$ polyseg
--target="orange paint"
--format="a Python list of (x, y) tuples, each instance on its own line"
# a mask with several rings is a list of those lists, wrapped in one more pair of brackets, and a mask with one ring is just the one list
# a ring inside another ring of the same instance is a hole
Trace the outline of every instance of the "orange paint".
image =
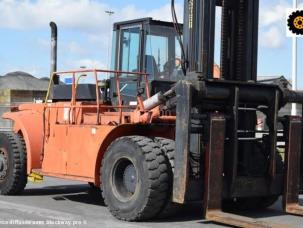
[[(112, 106), (104, 104), (99, 99), (95, 102), (80, 102), (76, 101), (76, 82), (75, 78), (78, 73), (93, 72), (96, 83), (96, 91), (98, 91), (98, 85), (97, 72), (109, 72), (98, 70), (79, 70), (81, 71), (59, 72), (54, 73), (57, 75), (69, 73), (73, 74), (72, 97), (71, 102), (62, 102), (39, 104), (34, 104), (20, 105), (17, 111), (3, 114), (3, 118), (9, 119), (14, 121), (14, 131), (21, 134), (25, 138), (28, 162), (27, 171), (29, 175), (34, 170), (44, 175), (62, 178), (93, 182), (97, 185), (100, 184), (100, 167), (103, 156), (109, 145), (116, 139), (120, 137), (132, 135), (139, 135), (164, 137), (173, 139), (175, 131), (173, 125), (165, 126), (161, 125), (157, 126), (156, 123), (171, 123), (175, 122), (175, 116), (170, 116), (161, 114), (159, 106), (150, 111), (145, 111), (143, 107), (138, 107), (131, 111), (131, 106), (122, 106), (120, 101), (118, 106)], [(147, 74), (137, 73), (130, 73), (138, 76)], [(115, 72), (117, 76), (122, 72)], [(149, 87), (145, 90), (149, 93)], [(149, 98), (149, 94), (145, 95)], [(143, 102), (139, 102), (142, 106)]]

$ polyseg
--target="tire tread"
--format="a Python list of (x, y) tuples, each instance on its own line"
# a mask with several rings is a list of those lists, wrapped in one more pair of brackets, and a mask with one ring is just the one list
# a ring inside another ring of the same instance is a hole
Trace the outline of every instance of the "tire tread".
[(11, 132), (0, 132), (6, 137), (7, 137), (10, 143), (12, 150), (7, 153), (12, 153), (12, 157), (14, 160), (14, 165), (12, 174), (11, 181), (8, 181), (8, 185), (4, 186), (4, 187), (1, 191), (2, 196), (3, 195), (17, 195), (21, 193), (24, 189), (27, 183), (27, 169), (26, 171), (27, 163), (27, 159), (25, 142), (22, 137), (18, 134)]
[(148, 185), (148, 196), (145, 200), (144, 205), (141, 210), (135, 216), (127, 218), (120, 216), (119, 209), (113, 209), (109, 204), (107, 200), (101, 185), (101, 190), (103, 198), (105, 203), (108, 207), (111, 213), (117, 218), (121, 220), (128, 221), (138, 221), (147, 220), (157, 216), (165, 205), (168, 192), (168, 174), (167, 176), (168, 165), (164, 156), (158, 144), (151, 139), (143, 136), (126, 136), (117, 139), (110, 145), (108, 149), (102, 162), (101, 169), (101, 173), (100, 177), (102, 183), (102, 169), (104, 165), (105, 158), (107, 153), (111, 153), (111, 149), (114, 144), (120, 141), (130, 140), (137, 146), (140, 148), (144, 156), (148, 171), (148, 179), (146, 182)]
[(170, 167), (170, 172), (168, 172), (170, 176), (169, 178), (170, 180), (169, 194), (166, 200), (166, 205), (158, 216), (159, 219), (167, 218), (171, 217), (175, 215), (182, 209), (182, 205), (175, 203), (171, 202), (173, 176), (175, 165), (174, 159), (175, 161), (175, 142), (174, 140), (158, 137), (157, 137), (153, 140), (157, 143), (158, 143), (166, 158), (169, 162)]

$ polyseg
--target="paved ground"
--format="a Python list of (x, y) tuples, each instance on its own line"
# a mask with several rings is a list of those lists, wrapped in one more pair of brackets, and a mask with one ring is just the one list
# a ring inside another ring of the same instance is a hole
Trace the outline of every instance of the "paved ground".
[[(117, 228), (139, 228), (143, 227), (168, 228), (174, 228), (217, 227), (223, 227), (218, 225), (206, 222), (202, 219), (199, 207), (192, 206), (187, 208), (174, 218), (167, 220), (160, 220), (151, 222), (139, 223), (129, 223), (119, 221), (112, 217), (100, 199), (99, 195), (91, 191), (87, 185), (79, 182), (65, 181), (52, 178), (46, 178), (43, 184), (28, 184), (27, 188), (22, 196), (0, 197), (0, 227), (7, 227), (11, 228), (16, 227), (43, 227), (47, 224), (55, 223), (57, 225), (49, 225), (46, 227), (62, 227)], [(303, 227), (303, 218), (288, 215), (284, 215), (281, 211), (279, 202), (271, 208), (257, 213), (253, 212), (247, 215), (265, 221), (269, 221), (278, 224), (285, 224), (281, 227)], [(24, 225), (25, 222), (39, 223), (41, 224)], [(70, 222), (70, 225), (57, 223), (66, 223)], [(8, 225), (9, 222), (16, 224)]]

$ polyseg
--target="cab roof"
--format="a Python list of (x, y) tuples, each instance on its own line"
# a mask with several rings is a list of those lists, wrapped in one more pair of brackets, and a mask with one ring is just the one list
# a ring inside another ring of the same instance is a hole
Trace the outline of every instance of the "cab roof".
[[(170, 27), (174, 27), (174, 24), (171, 22), (156, 20), (155, 20), (150, 17), (146, 17), (148, 18), (143, 18), (132, 20), (125, 21), (114, 23), (114, 30), (119, 30), (121, 26), (129, 26), (137, 24), (141, 24), (156, 25)], [(182, 24), (179, 24), (179, 26), (182, 26)]]

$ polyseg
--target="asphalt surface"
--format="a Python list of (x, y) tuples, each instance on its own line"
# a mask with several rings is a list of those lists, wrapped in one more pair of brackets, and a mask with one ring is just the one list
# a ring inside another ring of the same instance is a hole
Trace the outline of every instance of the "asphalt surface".
[[(201, 208), (197, 205), (184, 208), (178, 215), (168, 220), (158, 220), (150, 222), (138, 223), (130, 223), (117, 220), (109, 213), (102, 200), (98, 192), (92, 191), (88, 185), (84, 183), (71, 181), (61, 180), (53, 178), (45, 178), (44, 183), (40, 184), (35, 184), (29, 183), (22, 196), (0, 196), (0, 227), (6, 227), (10, 228), (17, 227), (61, 227), (118, 228), (147, 228), (151, 227), (156, 228), (170, 228), (223, 227), (206, 221), (202, 218)], [(282, 213), (280, 200), (271, 208), (257, 212), (241, 213), (244, 215), (260, 220), (278, 224), (282, 227), (303, 227), (303, 218), (284, 214)], [(300, 202), (303, 204), (303, 197)]]

